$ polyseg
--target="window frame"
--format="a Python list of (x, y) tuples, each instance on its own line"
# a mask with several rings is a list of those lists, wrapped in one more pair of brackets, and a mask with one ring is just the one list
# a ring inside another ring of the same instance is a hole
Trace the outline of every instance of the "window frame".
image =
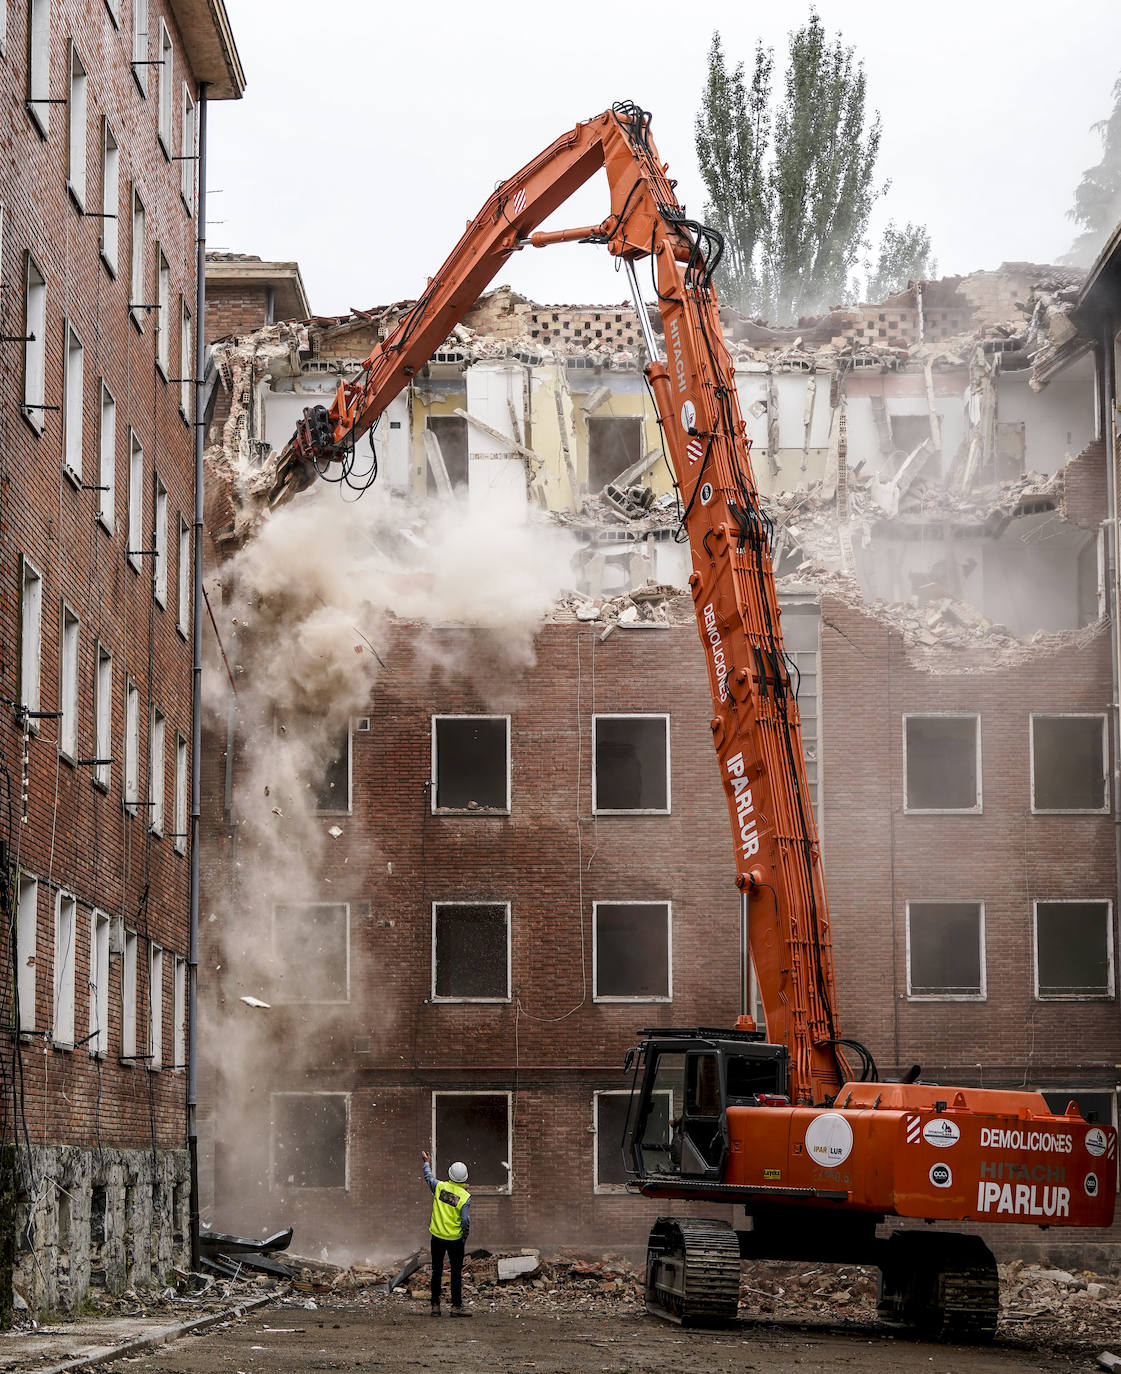
[(277, 907), (295, 907), (303, 909), (327, 907), (342, 907), (345, 912), (345, 993), (344, 997), (326, 998), (291, 997), (286, 994), (282, 988), (280, 992), (272, 991), (270, 1001), (277, 1006), (348, 1006), (352, 1000), (352, 910), (354, 902), (331, 900), (317, 901), (274, 901), (271, 905), (271, 947), (274, 954), (283, 955), (277, 927)]
[(107, 1056), (109, 1047), (109, 985), (111, 924), (109, 916), (98, 908), (92, 908), (90, 924), (90, 965), (88, 1026), (90, 1037), (87, 1042), (88, 1053), (92, 1058), (103, 1059)]
[(157, 470), (153, 472), (153, 530), (152, 555), (152, 595), (161, 608), (166, 609), (167, 601), (168, 575), (169, 498), (167, 489)]
[[(592, 1161), (593, 1193), (598, 1196), (619, 1196), (624, 1195), (628, 1192), (626, 1183), (602, 1183), (599, 1177), (599, 1149), (600, 1141), (599, 1100), (604, 1097), (631, 1098), (631, 1089), (593, 1089), (591, 1133), (592, 1131)], [(672, 1099), (666, 1114), (669, 1119), (673, 1117)], [(655, 1095), (672, 1096), (663, 1090), (657, 1090)]]
[[(916, 711), (902, 713), (903, 787), (903, 811), (905, 815), (927, 816), (938, 815), (961, 816), (983, 814), (982, 732), (981, 725), (981, 713), (977, 711)], [(975, 721), (975, 804), (970, 807), (911, 807), (908, 802), (908, 722), (913, 719), (970, 719)]]
[[(430, 721), (431, 745), (431, 766), (430, 806), (432, 815), (488, 818), (512, 815), (512, 735), (511, 714), (470, 713), (448, 713), (431, 714)], [(437, 723), (442, 720), (458, 720), (503, 721), (505, 725), (505, 743), (506, 803), (504, 807), (456, 807), (438, 806), (439, 786), (438, 730)]]
[(187, 741), (177, 729), (175, 735), (174, 778), (174, 828), (172, 836), (174, 850), (181, 855), (187, 852), (188, 824), (188, 804), (187, 800), (188, 764)]
[[(42, 607), (44, 587), (43, 576), (26, 555), (21, 553), (19, 561), (20, 577), (20, 705), (30, 712), (38, 712), (41, 708), (42, 668)], [(33, 734), (38, 732), (39, 724), (38, 720), (29, 720), (28, 725)]]
[(125, 708), (123, 725), (124, 739), (123, 782), (123, 809), (130, 815), (136, 815), (139, 809), (140, 793), (140, 699), (139, 686), (126, 674), (125, 685)]
[(169, 1067), (172, 1072), (184, 1072), (188, 1066), (187, 1059), (188, 1036), (187, 1031), (188, 1009), (188, 960), (180, 955), (173, 955), (173, 1014), (172, 1063)]
[(180, 193), (189, 217), (194, 217), (197, 179), (196, 159), (198, 154), (197, 143), (197, 105), (188, 83), (184, 80), (182, 87), (180, 140), (180, 160), (181, 164)]
[[(1032, 899), (1032, 939), (1033, 1001), (1049, 1003), (1058, 1002), (1089, 1002), (1106, 1003), (1114, 1001), (1116, 996), (1116, 982), (1114, 924), (1114, 905), (1110, 898), (1052, 898)], [(1090, 904), (1104, 906), (1106, 910), (1106, 948), (1108, 972), (1108, 992), (1087, 994), (1071, 993), (1040, 993), (1039, 961), (1039, 906), (1044, 905), (1049, 907), (1065, 905), (1085, 906)]]
[(83, 344), (71, 321), (64, 320), (62, 425), (63, 429), (62, 472), (76, 487), (81, 488), (84, 432), (85, 357)]
[(28, 251), (25, 255), (24, 280), (24, 364), (22, 414), (36, 433), (42, 434), (45, 428), (46, 360), (46, 278), (33, 255)]
[[(446, 900), (432, 900), (431, 905), (431, 1003), (441, 1005), (468, 1005), (472, 1004), (495, 1005), (509, 1004), (512, 1000), (512, 922), (510, 901), (480, 898), (475, 900), (458, 899)], [(505, 996), (489, 997), (456, 996), (437, 994), (437, 908), (456, 907), (502, 907), (505, 913), (506, 989)]]
[[(52, 1010), (51, 1043), (55, 1049), (72, 1051), (75, 1045), (77, 910), (77, 902), (73, 893), (61, 888), (56, 893), (55, 906), (54, 961), (52, 976)], [(68, 949), (62, 949), (64, 933)]]
[(95, 758), (110, 761), (94, 765), (92, 784), (108, 794), (111, 787), (112, 752), (113, 682), (113, 655), (99, 639), (96, 644), (94, 663), (94, 698)]
[(163, 250), (163, 245), (157, 241), (156, 248), (156, 322), (155, 326), (156, 340), (155, 363), (161, 377), (166, 383), (170, 377), (170, 300), (171, 296), (170, 265)]
[(349, 816), (353, 814), (353, 722), (348, 715), (346, 723), (346, 785), (345, 806), (334, 806), (322, 808), (313, 804), (319, 799), (312, 795), (311, 814), (316, 817)]
[(191, 527), (181, 511), (178, 516), (177, 593), (177, 628), (184, 639), (188, 638), (188, 628), (190, 623), (191, 583), (193, 572), (193, 562), (191, 558)]
[[(983, 900), (972, 901), (963, 899), (932, 899), (906, 899), (905, 904), (905, 946), (907, 1001), (912, 1002), (971, 1002), (975, 1003), (987, 1001), (987, 946), (986, 905)], [(980, 991), (976, 993), (932, 992), (915, 992), (912, 978), (911, 917), (911, 906), (955, 906), (976, 909), (978, 914), (979, 974)]]
[(103, 376), (99, 381), (98, 470), (98, 523), (111, 536), (115, 528), (115, 505), (116, 487), (115, 472), (117, 432), (116, 419), (117, 403)]
[(165, 829), (166, 737), (167, 719), (164, 712), (153, 704), (150, 709), (148, 763), (149, 767), (148, 788), (148, 830), (158, 838), (162, 838)]
[(43, 139), (49, 138), (50, 92), (50, 65), (52, 4), (50, 0), (28, 0), (27, 78), (25, 108)]
[(180, 413), (188, 424), (193, 423), (191, 401), (191, 386), (194, 368), (193, 329), (193, 317), (185, 295), (180, 292), (180, 372), (179, 385), (180, 389), (179, 406)]
[(137, 973), (138, 933), (126, 927), (123, 931), (121, 967), (121, 1010), (120, 1061), (127, 1066), (137, 1063), (137, 1030), (138, 1008)]
[[(667, 1004), (673, 1002), (673, 902), (667, 899), (612, 898), (592, 901), (592, 1001), (598, 1004)], [(600, 994), (598, 987), (598, 932), (599, 910), (600, 906), (664, 906), (666, 911), (667, 973), (667, 992), (663, 995), (634, 995)]]
[(149, 0), (132, 0), (133, 6), (132, 35), (132, 55), (130, 65), (131, 72), (142, 97), (148, 98), (148, 62), (150, 47), (148, 27), (149, 17)]
[(143, 509), (144, 465), (144, 448), (134, 428), (128, 426), (127, 518), (126, 547), (126, 562), (138, 574), (141, 569), (141, 560), (144, 548)]
[(148, 941), (148, 977), (149, 995), (147, 1049), (148, 1057), (145, 1062), (149, 1072), (159, 1072), (163, 1065), (163, 946)]
[(78, 756), (79, 709), (80, 703), (80, 621), (78, 616), (63, 599), (60, 604), (59, 639), (59, 687), (58, 708), (61, 713), (58, 724), (58, 749), (63, 758), (72, 765)]
[[(39, 881), (36, 876), (24, 870), (18, 870), (17, 886), (16, 927), (15, 935), (16, 955), (16, 989), (19, 1005), (19, 1035), (29, 1035), (36, 1030), (36, 1004), (38, 961), (38, 897)], [(30, 899), (24, 899), (29, 892)]]
[(101, 258), (112, 278), (117, 278), (119, 264), (120, 224), (120, 148), (108, 119), (103, 117), (102, 126), (101, 151), (102, 158), (101, 173), (101, 228), (99, 236), (99, 250)]
[(144, 319), (149, 303), (144, 300), (147, 288), (146, 263), (146, 207), (134, 183), (131, 189), (130, 242), (129, 314), (133, 323), (141, 333), (144, 329)]
[(157, 70), (157, 139), (165, 157), (170, 160), (174, 129), (174, 49), (165, 19), (161, 16), (159, 23), (159, 64)]
[[(599, 712), (592, 715), (592, 811), (595, 816), (659, 816), (672, 814), (670, 719), (669, 712)], [(600, 808), (598, 797), (598, 770), (597, 761), (598, 739), (598, 725), (600, 720), (618, 720), (661, 719), (665, 724), (665, 760), (666, 808)]]
[(270, 1104), (275, 1097), (343, 1097), (345, 1101), (344, 1154), (344, 1184), (305, 1187), (297, 1184), (279, 1183), (275, 1180), (276, 1164), (276, 1138), (275, 1113), (270, 1110), (268, 1174), (270, 1192), (291, 1190), (302, 1195), (307, 1193), (326, 1194), (349, 1193), (351, 1189), (351, 1153), (350, 1148), (352, 1128), (352, 1092), (346, 1091), (313, 1089), (308, 1091), (288, 1090), (273, 1090), (269, 1092)]
[(76, 44), (71, 37), (68, 48), (67, 163), (67, 190), (81, 210), (85, 210), (88, 166), (88, 71), (82, 60)]
[[(1029, 712), (1029, 771), (1031, 815), (1108, 815), (1110, 811), (1109, 778), (1110, 774), (1108, 718), (1105, 712), (1052, 712)], [(1035, 720), (1043, 720), (1072, 718), (1097, 719), (1101, 723), (1103, 796), (1103, 806), (1095, 808), (1039, 808), (1036, 803), (1035, 740)]]
[(513, 1194), (513, 1094), (510, 1090), (498, 1089), (433, 1089), (431, 1093), (431, 1154), (433, 1161), (439, 1162), (437, 1127), (437, 1099), (443, 1097), (473, 1097), (504, 1098), (506, 1103), (507, 1138), (504, 1158), (507, 1163), (507, 1181), (505, 1185), (485, 1185), (470, 1183), (471, 1196), (508, 1196)]

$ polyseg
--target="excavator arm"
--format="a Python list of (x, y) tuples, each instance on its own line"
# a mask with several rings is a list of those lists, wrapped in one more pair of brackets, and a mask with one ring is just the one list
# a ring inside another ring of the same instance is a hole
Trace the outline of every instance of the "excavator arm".
[[(678, 487), (694, 567), (689, 579), (706, 659), (713, 703), (712, 732), (734, 835), (737, 886), (748, 899), (750, 946), (771, 1039), (789, 1047), (791, 1098), (804, 1105), (831, 1099), (847, 1076), (836, 1012), (829, 922), (816, 828), (803, 758), (796, 687), (783, 643), (771, 558), (771, 525), (758, 500), (730, 356), (724, 343), (712, 277), (723, 248), (720, 235), (687, 218), (651, 139), (649, 114), (623, 103), (565, 134), (493, 193), (413, 308), (370, 354), (353, 380), (341, 382), (331, 408), (309, 408), (280, 458), (273, 504), (310, 483), (332, 463), (347, 460), (358, 440), (461, 320), (510, 255), (524, 247), (574, 240), (600, 242), (626, 266), (649, 356), (646, 371)], [(612, 211), (600, 224), (555, 232), (535, 232), (539, 225), (602, 166), (606, 170)], [(640, 296), (635, 264), (649, 258), (664, 332), (664, 360)]]

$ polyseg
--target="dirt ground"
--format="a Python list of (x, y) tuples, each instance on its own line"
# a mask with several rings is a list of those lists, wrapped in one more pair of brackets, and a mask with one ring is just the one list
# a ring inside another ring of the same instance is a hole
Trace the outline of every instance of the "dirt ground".
[(326, 1370), (445, 1371), (468, 1374), (478, 1371), (533, 1371), (537, 1374), (741, 1374), (745, 1371), (897, 1371), (908, 1374), (1000, 1374), (1014, 1370), (1065, 1370), (1093, 1368), (1093, 1359), (1023, 1348), (1003, 1337), (991, 1348), (937, 1346), (889, 1337), (869, 1325), (796, 1324), (745, 1318), (722, 1330), (684, 1330), (654, 1317), (616, 1312), (549, 1313), (535, 1306), (522, 1312), (476, 1303), (471, 1320), (431, 1319), (425, 1303), (406, 1299), (373, 1307), (342, 1299), (312, 1311), (289, 1305), (262, 1308), (240, 1320), (197, 1337), (188, 1337), (127, 1363), (136, 1374), (300, 1374)]

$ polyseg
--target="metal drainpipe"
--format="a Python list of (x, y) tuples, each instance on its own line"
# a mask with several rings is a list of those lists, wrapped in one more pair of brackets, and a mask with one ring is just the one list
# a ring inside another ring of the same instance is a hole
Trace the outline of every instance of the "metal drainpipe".
[(197, 184), (197, 277), (195, 307), (196, 338), (194, 427), (195, 449), (195, 486), (192, 624), (193, 663), (192, 670), (190, 861), (189, 896), (187, 1126), (190, 1173), (190, 1261), (192, 1272), (200, 1269), (200, 1237), (197, 1108), (197, 1005), (199, 909), (199, 847), (201, 804), (200, 766), (201, 762), (202, 616), (204, 480), (203, 461), (204, 442), (203, 379), (206, 356), (206, 180), (207, 158), (207, 83), (199, 84), (199, 154)]
[(1103, 426), (1110, 530), (1108, 542), (1110, 597), (1113, 740), (1112, 775), (1112, 800), (1114, 821), (1116, 880), (1121, 910), (1121, 625), (1121, 560), (1118, 547), (1119, 517), (1116, 466), (1117, 459), (1114, 418), (1117, 401), (1116, 355), (1113, 334), (1114, 327), (1112, 322), (1105, 324), (1103, 344), (1102, 395), (1100, 399), (1100, 420)]

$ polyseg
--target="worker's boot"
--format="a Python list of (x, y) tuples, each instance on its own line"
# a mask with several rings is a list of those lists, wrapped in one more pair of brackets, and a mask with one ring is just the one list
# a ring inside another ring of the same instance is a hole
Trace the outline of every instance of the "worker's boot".
[(441, 1313), (440, 1303), (432, 1303), (430, 1309), (430, 1315), (433, 1317), (439, 1317)]
[(473, 1313), (461, 1305), (452, 1305), (450, 1315), (453, 1317), (460, 1318), (471, 1317)]

